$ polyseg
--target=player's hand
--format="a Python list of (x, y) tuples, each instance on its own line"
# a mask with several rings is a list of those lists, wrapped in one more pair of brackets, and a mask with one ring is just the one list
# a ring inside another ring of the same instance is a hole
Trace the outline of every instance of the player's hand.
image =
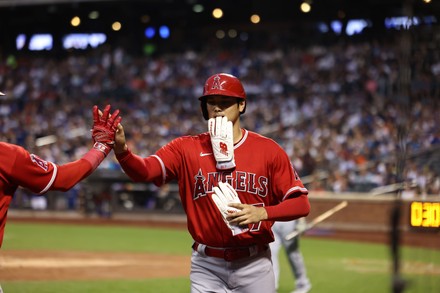
[(115, 154), (119, 154), (124, 152), (128, 150), (127, 144), (126, 143), (126, 139), (124, 129), (122, 124), (119, 124), (116, 132), (115, 139), (114, 152)]
[(261, 221), (267, 220), (268, 217), (266, 209), (263, 207), (258, 207), (253, 205), (238, 203), (230, 203), (228, 207), (238, 210), (237, 212), (229, 214), (225, 219), (232, 225), (243, 225), (256, 224)]
[(230, 224), (227, 219), (228, 215), (241, 211), (237, 209), (229, 206), (230, 203), (241, 203), (237, 193), (231, 185), (227, 183), (219, 182), (218, 187), (213, 188), (215, 194), (212, 194), (212, 198), (214, 202), (219, 210), (225, 223), (229, 228), (232, 232), (233, 236), (238, 235), (245, 232), (249, 230), (247, 226), (242, 226), (238, 225)]
[(103, 112), (100, 111), (96, 105), (93, 108), (93, 119), (92, 136), (94, 143), (94, 148), (104, 153), (104, 155), (108, 155), (112, 148), (115, 143), (115, 135), (117, 128), (123, 118), (119, 116), (119, 110), (116, 110), (110, 115), (111, 106), (109, 104), (105, 107)]
[(220, 170), (227, 170), (235, 168), (234, 152), (233, 139), (233, 125), (231, 121), (228, 121), (227, 117), (217, 117), (208, 119), (208, 130), (210, 135), (214, 156), (217, 162), (216, 167)]

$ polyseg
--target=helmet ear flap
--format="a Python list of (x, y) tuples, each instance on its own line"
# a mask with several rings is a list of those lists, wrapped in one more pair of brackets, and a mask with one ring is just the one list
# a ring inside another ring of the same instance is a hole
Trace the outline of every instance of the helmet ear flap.
[(209, 117), (207, 109), (207, 103), (206, 99), (202, 99), (200, 104), (202, 113), (204, 119), (207, 120), (209, 119)]

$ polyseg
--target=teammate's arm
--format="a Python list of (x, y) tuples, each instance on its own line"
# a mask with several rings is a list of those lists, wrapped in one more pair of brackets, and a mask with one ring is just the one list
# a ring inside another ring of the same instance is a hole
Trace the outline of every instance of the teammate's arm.
[(102, 162), (112, 149), (115, 142), (115, 134), (118, 126), (122, 119), (119, 115), (119, 110), (115, 110), (110, 116), (110, 105), (107, 105), (102, 113), (95, 104), (93, 108), (93, 119), (92, 136), (94, 144), (92, 149), (79, 160), (59, 167), (59, 173), (50, 189), (63, 190), (65, 191), (70, 189), (81, 180), (90, 175), (99, 165)]
[(93, 155), (93, 160), (96, 162), (91, 163), (87, 160), (83, 158), (67, 164), (59, 166), (53, 163), (45, 161), (34, 155), (31, 156), (28, 152), (23, 149), (19, 149), (22, 151), (17, 156), (16, 163), (13, 170), (9, 175), (18, 185), (30, 190), (35, 193), (44, 193), (50, 190), (54, 190), (67, 191), (80, 181), (89, 175), (95, 170), (97, 165), (104, 159), (104, 155), (98, 151), (90, 150), (86, 156)]
[(15, 164), (17, 171), (11, 172), (18, 184), (37, 193), (43, 193), (49, 190), (56, 190), (67, 191), (80, 181), (90, 175), (99, 165), (105, 158), (112, 148), (114, 143), (116, 129), (121, 120), (118, 109), (111, 116), (109, 113), (111, 106), (107, 105), (102, 114), (96, 105), (93, 109), (94, 123), (92, 129), (92, 137), (94, 144), (92, 148), (79, 160), (60, 166), (54, 163), (47, 162), (35, 155), (31, 155), (25, 150), (21, 148)]
[[(55, 190), (66, 191), (70, 189), (79, 182), (90, 175), (104, 159), (105, 157), (101, 152), (91, 149), (84, 157), (76, 161), (59, 166), (58, 167), (58, 173), (53, 184), (48, 190)], [(88, 159), (84, 159), (87, 155)]]

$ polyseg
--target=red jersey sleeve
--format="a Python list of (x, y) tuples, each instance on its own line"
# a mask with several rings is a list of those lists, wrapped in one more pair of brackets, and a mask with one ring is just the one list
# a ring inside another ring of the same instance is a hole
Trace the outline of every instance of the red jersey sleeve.
[(267, 220), (276, 221), (288, 221), (300, 218), (300, 217), (304, 217), (308, 215), (310, 211), (310, 204), (307, 195), (301, 195), (294, 198), (289, 198), (285, 200), (277, 205), (265, 207), (268, 216)]
[(35, 193), (44, 193), (51, 187), (54, 182), (58, 172), (58, 167), (53, 163), (46, 161), (35, 155), (29, 153), (21, 147), (10, 145), (10, 155), (14, 156), (14, 160), (10, 162), (10, 170), (8, 175), (15, 184), (30, 190)]
[[(8, 152), (8, 166), (7, 176), (12, 183), (27, 189), (35, 193), (41, 194), (51, 190), (58, 190), (65, 191), (70, 189), (81, 180), (88, 176), (99, 164), (104, 158), (103, 154), (101, 155), (99, 151), (93, 149), (88, 152), (82, 159), (60, 166), (54, 163), (44, 160), (35, 154), (31, 154), (22, 147), (8, 144), (5, 148)], [(94, 157), (91, 160), (90, 156)]]
[(165, 172), (164, 168), (163, 163), (160, 158), (155, 155), (143, 158), (135, 154), (128, 150), (128, 151), (115, 155), (117, 159), (125, 173), (135, 182), (149, 182), (153, 181), (157, 185), (159, 186), (163, 184), (165, 180)]

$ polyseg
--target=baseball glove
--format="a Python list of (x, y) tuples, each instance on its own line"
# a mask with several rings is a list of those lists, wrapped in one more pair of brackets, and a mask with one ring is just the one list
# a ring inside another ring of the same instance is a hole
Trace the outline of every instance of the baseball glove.
[(212, 194), (212, 198), (217, 207), (220, 212), (225, 223), (229, 228), (232, 232), (233, 236), (235, 236), (245, 232), (249, 230), (247, 226), (231, 225), (226, 218), (229, 214), (234, 213), (239, 211), (238, 209), (228, 206), (229, 203), (241, 203), (237, 193), (231, 185), (227, 183), (219, 182), (218, 187), (213, 188), (215, 194)]
[(110, 105), (107, 105), (104, 109), (103, 113), (101, 114), (96, 104), (93, 108), (93, 119), (94, 123), (92, 129), (92, 136), (94, 143), (94, 148), (99, 150), (106, 155), (111, 151), (115, 142), (115, 135), (118, 125), (122, 119), (119, 115), (119, 110), (115, 110), (110, 116)]
[(208, 128), (211, 140), (214, 156), (217, 163), (216, 168), (220, 170), (227, 170), (235, 168), (234, 152), (233, 139), (233, 125), (231, 121), (228, 121), (227, 117), (217, 117), (215, 118), (210, 118), (208, 121)]

